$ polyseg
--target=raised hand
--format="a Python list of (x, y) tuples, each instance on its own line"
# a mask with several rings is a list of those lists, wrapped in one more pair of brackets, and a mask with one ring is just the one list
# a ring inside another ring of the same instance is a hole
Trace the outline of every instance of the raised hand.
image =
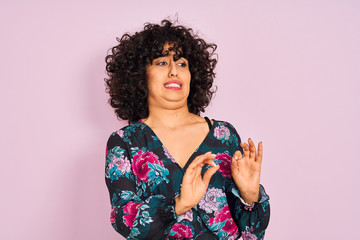
[(258, 145), (258, 150), (256, 153), (256, 148), (254, 143), (249, 137), (248, 144), (246, 142), (240, 144), (244, 151), (244, 155), (243, 157), (240, 151), (236, 151), (232, 159), (231, 170), (233, 178), (235, 182), (241, 193), (241, 197), (243, 198), (245, 202), (250, 204), (258, 201), (261, 167), (263, 152), (263, 147), (261, 141)]
[[(219, 166), (215, 164), (213, 160), (216, 155), (209, 152), (196, 157), (193, 161), (189, 166), (186, 171), (182, 181), (182, 185), (180, 195), (179, 197), (175, 199), (175, 210), (177, 215), (180, 215), (191, 209), (193, 207), (201, 200), (204, 195), (206, 191), (211, 178), (214, 173), (218, 170)], [(205, 164), (209, 164), (211, 167), (205, 172), (202, 178), (201, 173), (202, 168)]]

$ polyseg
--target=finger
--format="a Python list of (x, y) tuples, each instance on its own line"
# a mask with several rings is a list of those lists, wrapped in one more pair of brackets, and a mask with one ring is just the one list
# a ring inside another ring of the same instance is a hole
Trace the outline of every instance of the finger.
[(234, 153), (233, 158), (233, 162), (234, 160), (237, 161), (242, 159), (242, 153), (238, 150)]
[(212, 160), (215, 159), (216, 155), (214, 154), (210, 154), (209, 156), (205, 156), (200, 164), (197, 165), (200, 166), (201, 164), (201, 168), (204, 164), (207, 164), (214, 167), (216, 166), (215, 162)]
[(262, 162), (263, 154), (263, 147), (262, 142), (259, 142), (258, 147), (258, 152), (256, 157), (256, 161), (261, 163)]
[(254, 160), (255, 160), (256, 156), (256, 148), (254, 143), (251, 139), (251, 138), (248, 139), (250, 151), (250, 158)]
[(197, 175), (197, 171), (200, 167), (200, 170), (204, 164), (202, 161), (203, 161), (203, 156), (201, 156), (203, 155), (199, 156), (193, 160), (186, 170), (185, 175), (186, 176), (190, 176), (195, 177), (193, 176)]
[(215, 158), (215, 155), (210, 152), (207, 152), (207, 153), (197, 156), (192, 162), (189, 166), (188, 169), (193, 169), (199, 166), (203, 163), (203, 161), (207, 159), (211, 159)]
[(188, 168), (192, 168), (196, 167), (199, 163), (203, 162), (204, 159), (210, 155), (211, 155), (211, 152), (207, 152), (207, 153), (202, 154), (196, 157), (190, 164)]
[(201, 172), (204, 165), (207, 164), (213, 167), (216, 167), (217, 166), (213, 160), (212, 161), (213, 157), (210, 155), (209, 157), (211, 158), (207, 158), (203, 159), (203, 161), (199, 163), (195, 166), (194, 173), (194, 177), (201, 177)]
[(205, 164), (207, 164), (213, 167), (217, 167), (216, 166), (215, 162), (211, 159), (207, 159), (202, 162)]
[(196, 168), (194, 178), (196, 179), (200, 178), (201, 180), (201, 176), (202, 166), (205, 164), (201, 164), (201, 166)]
[(211, 178), (215, 172), (219, 169), (219, 165), (214, 166), (216, 167), (212, 167), (207, 170), (204, 174), (203, 178), (203, 182), (207, 187), (209, 183)]
[(236, 151), (232, 159), (231, 166), (232, 167), (236, 167), (234, 166), (238, 167), (241, 164), (242, 160), (241, 162), (242, 158), (242, 154), (239, 150), (237, 151)]
[(249, 150), (249, 145), (246, 143), (241, 143), (242, 148), (243, 146), (244, 154), (244, 158), (248, 158), (250, 153)]

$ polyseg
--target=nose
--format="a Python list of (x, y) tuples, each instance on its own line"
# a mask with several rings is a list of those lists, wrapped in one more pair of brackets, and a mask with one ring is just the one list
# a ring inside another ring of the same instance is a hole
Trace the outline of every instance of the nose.
[(178, 73), (176, 65), (174, 61), (173, 60), (170, 62), (169, 69), (169, 77), (177, 77)]

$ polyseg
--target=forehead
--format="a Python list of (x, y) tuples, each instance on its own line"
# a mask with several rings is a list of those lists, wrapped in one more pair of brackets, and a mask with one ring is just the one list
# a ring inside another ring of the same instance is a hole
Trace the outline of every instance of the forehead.
[(150, 56), (150, 62), (148, 62), (148, 64), (152, 65), (153, 60), (158, 59), (164, 57), (172, 56), (175, 62), (181, 58), (184, 58), (182, 46), (178, 44), (173, 42), (167, 41), (164, 44), (156, 46), (153, 46), (153, 50)]
[(169, 51), (169, 47), (171, 50), (174, 46), (174, 44), (172, 43), (166, 42), (163, 46), (163, 52), (168, 51)]
[(182, 48), (175, 44), (170, 42), (166, 42), (163, 46), (162, 54), (164, 55), (164, 54), (168, 55), (170, 54), (172, 55), (177, 54), (182, 55)]

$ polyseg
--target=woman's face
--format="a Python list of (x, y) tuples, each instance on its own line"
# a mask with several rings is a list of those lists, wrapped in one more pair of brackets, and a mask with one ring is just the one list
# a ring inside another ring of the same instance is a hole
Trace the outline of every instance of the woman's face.
[(169, 47), (172, 47), (172, 44), (165, 43), (164, 46), (163, 51), (169, 53), (167, 55), (154, 59), (151, 65), (149, 64), (147, 67), (148, 95), (148, 102), (149, 106), (154, 106), (168, 109), (172, 109), (188, 105), (187, 104), (187, 100), (190, 90), (190, 83), (191, 77), (188, 62), (185, 58), (181, 58), (175, 61), (173, 57), (175, 53), (174, 51), (168, 51)]

